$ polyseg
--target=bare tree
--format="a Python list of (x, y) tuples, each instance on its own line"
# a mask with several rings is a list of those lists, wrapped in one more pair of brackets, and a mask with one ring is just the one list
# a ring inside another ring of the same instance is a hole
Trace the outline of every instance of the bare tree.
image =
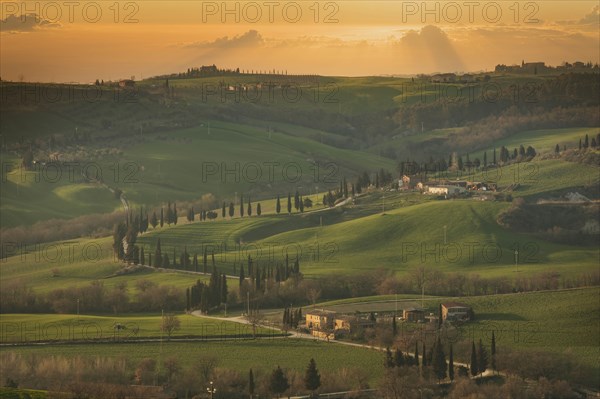
[(162, 317), (161, 326), (161, 331), (166, 333), (168, 335), (168, 339), (170, 339), (173, 332), (180, 329), (180, 323), (181, 325), (179, 318), (176, 316), (171, 314), (167, 314)]

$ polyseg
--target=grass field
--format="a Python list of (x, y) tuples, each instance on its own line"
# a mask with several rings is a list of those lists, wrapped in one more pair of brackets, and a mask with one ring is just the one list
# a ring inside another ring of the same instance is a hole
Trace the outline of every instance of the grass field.
[[(103, 340), (128, 340), (146, 338), (162, 338), (167, 339), (167, 334), (161, 331), (162, 315), (141, 315), (133, 314), (109, 316), (99, 316), (59, 314), (5, 314), (0, 317), (0, 343), (29, 343), (37, 341), (80, 341)], [(214, 320), (184, 314), (177, 315), (180, 321), (180, 329), (173, 332), (172, 338), (192, 337), (207, 338), (218, 336), (230, 336), (230, 339), (245, 338), (253, 334), (252, 327), (234, 322)], [(277, 332), (264, 328), (257, 328), (256, 333), (273, 336)], [(117, 324), (126, 327), (122, 331), (114, 329)]]
[[(597, 379), (600, 372), (600, 366), (597, 361), (600, 351), (597, 344), (600, 340), (600, 316), (598, 312), (598, 301), (600, 297), (600, 287), (555, 291), (551, 291), (455, 298), (435, 297), (426, 297), (424, 303), (428, 312), (437, 313), (439, 304), (448, 301), (458, 301), (471, 305), (475, 314), (475, 321), (465, 324), (457, 331), (449, 331), (445, 338), (457, 340), (463, 339), (472, 340), (481, 339), (488, 344), (493, 330), (499, 352), (505, 347), (521, 351), (533, 350), (557, 353), (572, 353), (578, 362), (595, 370)], [(362, 312), (394, 311), (394, 295), (354, 298), (354, 303), (360, 304)], [(335, 308), (349, 313), (353, 312), (352, 300), (324, 302), (316, 305), (320, 308)], [(400, 327), (401, 334), (424, 326), (412, 323), (403, 323)], [(402, 309), (405, 296), (399, 295), (398, 309)], [(334, 307), (342, 303), (344, 309)], [(364, 305), (371, 303), (370, 308)]]
[(281, 338), (265, 338), (256, 340), (182, 343), (174, 342), (165, 342), (162, 346), (156, 343), (135, 343), (70, 345), (30, 346), (10, 349), (22, 354), (58, 355), (70, 357), (83, 356), (126, 357), (132, 373), (136, 365), (144, 358), (164, 359), (168, 357), (175, 357), (183, 367), (195, 366), (202, 358), (218, 358), (218, 367), (233, 369), (246, 374), (251, 367), (255, 373), (255, 376), (268, 374), (279, 365), (285, 369), (293, 369), (303, 374), (310, 359), (314, 358), (320, 370), (332, 372), (342, 368), (363, 370), (371, 384), (375, 384), (381, 376), (383, 369), (382, 354), (378, 351), (340, 345), (333, 343), (319, 342), (301, 339)]
[(394, 170), (394, 162), (365, 152), (336, 148), (301, 136), (302, 127), (294, 127), (296, 135), (271, 132), (253, 126), (211, 121), (210, 135), (207, 121), (205, 126), (172, 131), (167, 135), (149, 135), (134, 139), (120, 155), (107, 155), (93, 163), (80, 161), (80, 166), (73, 166), (74, 173), (65, 168), (42, 167), (37, 171), (27, 172), (20, 168), (18, 159), (10, 155), (3, 155), (3, 162), (12, 164), (13, 172), (3, 173), (1, 214), (4, 228), (52, 218), (69, 218), (91, 213), (102, 213), (120, 209), (121, 204), (107, 188), (83, 181), (79, 173), (83, 168), (91, 176), (101, 175), (107, 185), (123, 189), (132, 206), (141, 205), (159, 206), (169, 201), (198, 199), (204, 194), (211, 193), (223, 200), (232, 201), (243, 193), (254, 201), (273, 198), (277, 191), (283, 197), (298, 190), (305, 196), (315, 195), (328, 187), (338, 187), (342, 178), (347, 176), (349, 180), (363, 171), (384, 168)]
[(122, 264), (113, 257), (111, 237), (98, 239), (81, 239), (55, 243), (43, 244), (36, 246), (18, 247), (16, 255), (0, 261), (0, 269), (2, 277), (0, 284), (3, 290), (11, 286), (23, 284), (34, 289), (35, 293), (46, 293), (57, 288), (65, 288), (75, 286), (79, 287), (87, 285), (94, 280), (98, 280), (107, 288), (112, 288), (123, 282), (127, 283), (130, 295), (137, 293), (136, 282), (142, 280), (148, 280), (158, 284), (172, 285), (178, 288), (185, 288), (195, 283), (198, 279), (203, 280), (207, 279), (204, 275), (146, 269), (124, 274), (118, 273), (122, 268)]

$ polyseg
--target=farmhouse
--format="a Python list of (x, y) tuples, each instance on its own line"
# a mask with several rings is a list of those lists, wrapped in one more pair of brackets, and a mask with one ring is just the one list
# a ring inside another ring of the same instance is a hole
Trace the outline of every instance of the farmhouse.
[(333, 329), (334, 325), (334, 320), (336, 316), (336, 312), (320, 309), (322, 310), (312, 310), (306, 313), (306, 327), (312, 330), (317, 329)]
[(429, 186), (427, 189), (427, 193), (437, 195), (458, 195), (467, 191), (461, 186), (447, 185), (439, 185), (437, 186)]
[(462, 303), (456, 302), (449, 302), (445, 303), (441, 304), (442, 321), (450, 320), (448, 321), (463, 320), (469, 320), (472, 311), (470, 306)]
[(425, 312), (423, 309), (415, 308), (408, 308), (403, 310), (403, 319), (407, 321), (414, 322), (424, 321), (425, 319)]
[(350, 332), (354, 332), (361, 329), (374, 327), (375, 323), (371, 320), (367, 318), (363, 318), (355, 316), (339, 316), (334, 319), (334, 329), (338, 332), (344, 332), (342, 331)]
[(135, 86), (135, 81), (131, 79), (124, 79), (119, 81), (119, 87), (124, 88), (134, 88)]

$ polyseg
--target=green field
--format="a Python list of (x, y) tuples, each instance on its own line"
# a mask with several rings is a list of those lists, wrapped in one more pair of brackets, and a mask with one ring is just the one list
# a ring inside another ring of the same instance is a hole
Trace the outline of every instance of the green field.
[[(600, 316), (598, 312), (599, 287), (579, 289), (454, 298), (438, 297), (425, 297), (424, 305), (428, 312), (437, 312), (439, 304), (448, 301), (459, 301), (472, 306), (475, 314), (475, 320), (460, 327), (458, 331), (451, 329), (445, 334), (446, 338), (456, 341), (464, 339), (469, 341), (481, 339), (488, 344), (493, 330), (499, 352), (505, 347), (520, 351), (545, 351), (555, 353), (572, 353), (578, 363), (593, 368), (596, 374), (596, 383), (600, 369), (597, 359), (600, 355), (600, 350), (597, 344), (600, 340)], [(339, 311), (352, 312), (352, 302), (361, 304), (361, 311), (393, 311), (395, 307), (394, 295), (387, 295), (319, 303), (317, 307), (327, 309), (334, 305), (343, 304), (344, 309), (333, 307)], [(403, 323), (398, 330), (410, 336), (412, 331), (424, 327), (413, 323)], [(398, 309), (402, 309), (406, 297), (399, 295)], [(372, 305), (363, 309), (365, 303)], [(415, 302), (421, 302), (415, 297)]]
[(342, 369), (361, 369), (371, 384), (376, 384), (383, 370), (382, 354), (378, 351), (318, 341), (286, 338), (264, 338), (253, 340), (180, 343), (176, 342), (165, 342), (162, 346), (158, 343), (136, 343), (69, 345), (51, 345), (42, 347), (30, 346), (14, 349), (22, 354), (57, 355), (70, 357), (83, 356), (121, 357), (125, 354), (132, 371), (141, 360), (146, 358), (163, 359), (174, 356), (183, 367), (195, 366), (202, 358), (218, 358), (218, 367), (229, 368), (246, 374), (251, 367), (258, 376), (266, 374), (279, 365), (285, 369), (292, 369), (303, 373), (310, 359), (314, 358), (320, 370), (331, 372)]
[[(37, 341), (60, 341), (131, 340), (147, 338), (162, 338), (167, 339), (167, 334), (161, 331), (161, 315), (142, 315), (132, 314), (125, 316), (99, 316), (58, 314), (5, 314), (0, 317), (1, 332), (0, 343), (29, 343)], [(240, 338), (247, 338), (253, 334), (253, 330), (251, 326), (233, 322), (208, 319), (185, 314), (177, 315), (180, 321), (180, 328), (172, 333), (172, 338), (196, 337), (203, 339), (219, 336), (230, 336), (230, 339)], [(264, 328), (257, 328), (256, 333), (272, 336), (277, 333), (272, 330)], [(125, 326), (123, 330), (114, 329), (116, 325)]]
[[(121, 208), (121, 204), (108, 189), (97, 184), (84, 182), (80, 174), (83, 169), (90, 176), (101, 175), (108, 186), (121, 188), (132, 206), (141, 205), (160, 206), (168, 201), (185, 200), (198, 200), (202, 195), (211, 193), (220, 199), (230, 201), (244, 193), (246, 202), (249, 195), (253, 202), (273, 198), (277, 191), (283, 197), (298, 190), (305, 196), (315, 195), (328, 187), (338, 187), (342, 178), (346, 176), (350, 179), (366, 170), (383, 168), (394, 170), (394, 161), (363, 152), (337, 148), (303, 137), (298, 132), (295, 136), (277, 132), (269, 132), (253, 126), (211, 121), (210, 135), (207, 126), (176, 130), (166, 136), (150, 135), (139, 138), (118, 156), (106, 155), (94, 163), (82, 161), (70, 171), (67, 167), (40, 167), (38, 172), (27, 172), (20, 168), (15, 157), (3, 156), (3, 162), (12, 163), (14, 169), (3, 177), (2, 190), (2, 226), (9, 227), (54, 218), (69, 218), (91, 213), (105, 213)], [(295, 126), (296, 131), (303, 129)]]

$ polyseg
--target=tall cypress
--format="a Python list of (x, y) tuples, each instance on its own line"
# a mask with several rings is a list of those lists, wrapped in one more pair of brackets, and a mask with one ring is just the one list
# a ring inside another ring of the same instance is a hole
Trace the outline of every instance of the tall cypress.
[(474, 341), (472, 341), (472, 346), (470, 364), (470, 372), (473, 377), (477, 375), (478, 373), (478, 364), (476, 350)]
[(486, 371), (486, 370), (488, 366), (488, 357), (487, 352), (484, 347), (481, 338), (478, 343), (477, 357), (478, 367), (478, 372), (481, 374)]
[(491, 346), (491, 366), (492, 370), (496, 371), (496, 348), (495, 335), (494, 331), (492, 331)]
[(415, 342), (415, 347), (414, 362), (417, 367), (419, 366), (419, 351), (418, 342)]
[(241, 193), (240, 200), (240, 217), (243, 217), (244, 215), (244, 206), (243, 193)]
[(450, 345), (449, 352), (448, 371), (448, 376), (451, 381), (455, 380), (454, 379), (454, 373), (453, 354), (453, 348), (451, 343)]
[(278, 193), (276, 203), (276, 213), (279, 214), (281, 210), (280, 197)]
[(447, 374), (447, 365), (440, 338), (439, 339), (439, 335), (438, 338), (433, 349), (433, 355), (432, 364), (434, 372), (439, 381), (445, 378)]
[(255, 386), (253, 372), (251, 368), (249, 372), (248, 388), (248, 392), (250, 396), (251, 399), (252, 399), (255, 390)]

